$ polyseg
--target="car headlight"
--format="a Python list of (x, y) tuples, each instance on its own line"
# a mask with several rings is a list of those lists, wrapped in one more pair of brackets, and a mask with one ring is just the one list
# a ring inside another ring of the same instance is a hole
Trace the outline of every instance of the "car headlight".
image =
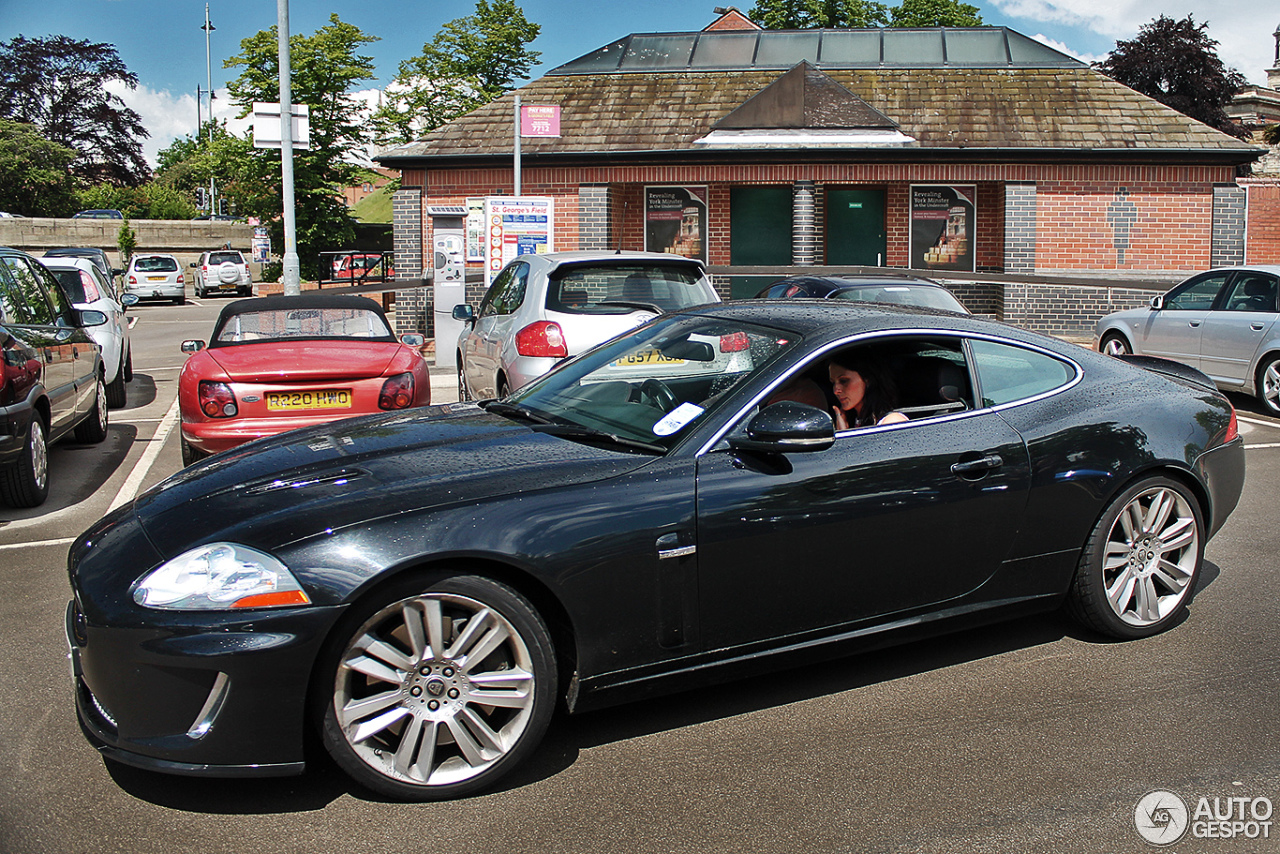
[(309, 598), (283, 563), (266, 553), (234, 543), (211, 543), (185, 552), (150, 572), (136, 583), (132, 596), (137, 604), (150, 608), (177, 610), (219, 610), (285, 606), (310, 604)]

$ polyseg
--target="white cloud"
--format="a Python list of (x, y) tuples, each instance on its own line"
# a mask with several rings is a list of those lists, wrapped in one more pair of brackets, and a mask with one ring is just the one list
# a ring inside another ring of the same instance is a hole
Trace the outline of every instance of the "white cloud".
[[(126, 106), (138, 113), (150, 136), (142, 141), (144, 157), (153, 168), (156, 164), (158, 153), (172, 144), (176, 139), (193, 134), (197, 128), (197, 118), (204, 122), (208, 117), (208, 99), (203, 97), (198, 117), (195, 92), (175, 95), (168, 90), (154, 90), (142, 85), (132, 90), (116, 82), (107, 84), (108, 91), (120, 97)], [(215, 117), (227, 121), (229, 130), (236, 134), (246, 134), (252, 119), (236, 119), (238, 109), (231, 103), (227, 89), (217, 90), (213, 103)]]
[(1084, 53), (1076, 50), (1070, 46), (1049, 37), (1043, 34), (1035, 34), (1032, 38), (1060, 52), (1086, 63), (1092, 63), (1104, 59), (1106, 55), (1096, 55)]

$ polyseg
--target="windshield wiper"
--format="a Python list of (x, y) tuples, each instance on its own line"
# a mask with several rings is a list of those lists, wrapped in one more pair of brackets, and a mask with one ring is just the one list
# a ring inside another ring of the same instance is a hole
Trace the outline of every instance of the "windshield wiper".
[(559, 423), (546, 423), (533, 428), (537, 432), (565, 438), (578, 439), (603, 442), (629, 448), (634, 448), (658, 454), (666, 454), (667, 448), (659, 444), (626, 438), (598, 429), (575, 424)]
[(504, 416), (513, 416), (542, 425), (552, 424), (551, 419), (544, 415), (526, 407), (494, 400), (480, 402), (480, 406), (487, 412)]

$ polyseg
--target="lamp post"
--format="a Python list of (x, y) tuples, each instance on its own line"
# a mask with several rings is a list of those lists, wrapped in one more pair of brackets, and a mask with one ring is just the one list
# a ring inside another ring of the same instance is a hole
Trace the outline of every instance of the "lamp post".
[[(207, 75), (206, 88), (209, 98), (209, 116), (211, 124), (209, 134), (210, 147), (212, 147), (213, 139), (213, 101), (215, 96), (211, 84), (210, 32), (217, 28), (211, 24), (209, 17), (209, 4), (205, 3), (205, 20), (201, 29), (205, 30), (206, 52), (206, 69)], [(215, 181), (211, 173), (209, 187), (209, 207), (211, 220), (217, 211)], [(196, 134), (199, 135), (199, 127)]]

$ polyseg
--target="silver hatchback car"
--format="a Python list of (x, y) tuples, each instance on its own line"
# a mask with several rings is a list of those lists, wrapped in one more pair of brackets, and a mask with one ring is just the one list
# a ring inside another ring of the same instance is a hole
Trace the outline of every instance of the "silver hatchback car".
[(452, 317), (465, 323), (456, 345), (460, 399), (501, 397), (549, 371), (559, 360), (576, 355), (665, 312), (720, 301), (700, 261), (673, 254), (633, 252), (566, 252), (520, 256), (501, 269), (476, 310), (469, 305), (455, 306)]
[(1280, 306), (1280, 265), (1259, 265), (1215, 269), (1195, 275), (1163, 295), (1154, 297), (1149, 307), (1116, 312), (1101, 318), (1095, 329), (1095, 347), (1113, 355), (1131, 353), (1173, 359), (1200, 370), (1212, 378), (1220, 388), (1255, 395), (1270, 414), (1280, 415), (1280, 324), (1276, 324)]

